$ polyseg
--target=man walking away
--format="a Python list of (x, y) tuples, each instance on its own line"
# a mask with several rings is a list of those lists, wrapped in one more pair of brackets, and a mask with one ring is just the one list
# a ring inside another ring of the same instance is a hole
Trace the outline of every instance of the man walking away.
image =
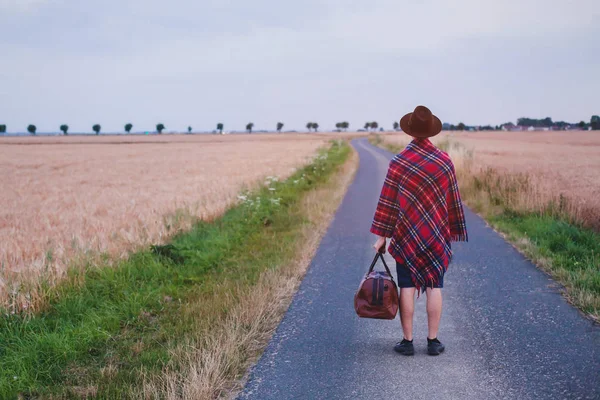
[(437, 339), (442, 309), (442, 292), (444, 275), (452, 258), (451, 241), (468, 241), (467, 230), (453, 163), (447, 154), (434, 146), (429, 139), (442, 131), (442, 123), (427, 107), (417, 106), (413, 113), (406, 114), (400, 121), (400, 126), (403, 131), (414, 138), (408, 146), (390, 162), (370, 232), (379, 236), (374, 246), (377, 251), (385, 252), (386, 238), (390, 238), (389, 252), (395, 258), (400, 292), (400, 309), (403, 340), (395, 345), (394, 350), (403, 355), (414, 355), (413, 332), (414, 294), (425, 291), (427, 296), (428, 333), (427, 350), (429, 355), (439, 355), (446, 347)]

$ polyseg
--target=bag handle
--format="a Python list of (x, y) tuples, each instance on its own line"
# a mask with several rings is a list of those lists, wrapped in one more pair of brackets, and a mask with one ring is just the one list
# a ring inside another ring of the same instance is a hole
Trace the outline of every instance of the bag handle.
[(381, 259), (388, 274), (392, 279), (393, 281), (393, 277), (389, 268), (381, 252), (377, 252), (373, 260), (367, 273), (367, 275), (372, 272), (376, 263), (378, 259)]

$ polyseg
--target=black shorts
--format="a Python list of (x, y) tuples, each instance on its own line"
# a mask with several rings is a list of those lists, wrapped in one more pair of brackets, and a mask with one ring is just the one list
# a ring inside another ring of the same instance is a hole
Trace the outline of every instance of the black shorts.
[[(399, 288), (414, 288), (415, 286), (411, 278), (410, 270), (402, 264), (397, 262), (396, 264), (397, 276), (397, 283)], [(438, 285), (434, 285), (433, 288), (443, 288), (443, 279), (444, 277), (442, 273)]]

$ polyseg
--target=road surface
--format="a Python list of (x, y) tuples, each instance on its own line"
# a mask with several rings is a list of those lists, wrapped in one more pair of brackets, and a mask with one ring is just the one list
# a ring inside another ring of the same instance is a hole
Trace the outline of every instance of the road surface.
[(528, 261), (475, 214), (465, 209), (470, 242), (453, 244), (454, 259), (445, 277), (443, 317), (438, 337), (446, 346), (446, 352), (434, 358), (426, 354), (427, 327), (424, 295), (416, 303), (414, 340), (416, 354), (410, 358), (393, 352), (393, 345), (403, 337), (398, 317), (392, 321), (359, 319), (353, 311), (353, 295), (374, 254), (371, 246), (375, 239), (369, 230), (383, 180), (392, 154), (370, 145), (366, 139), (358, 139), (352, 142), (360, 157), (360, 166), (355, 179), (334, 218), (290, 307), (260, 360), (251, 372), (240, 399), (466, 399), (600, 399), (600, 327), (585, 318), (560, 295), (558, 285)]

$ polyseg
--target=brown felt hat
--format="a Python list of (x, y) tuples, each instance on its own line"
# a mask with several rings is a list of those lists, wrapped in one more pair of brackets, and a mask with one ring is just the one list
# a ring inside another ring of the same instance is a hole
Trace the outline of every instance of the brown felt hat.
[(409, 135), (418, 138), (426, 138), (434, 136), (440, 133), (442, 129), (442, 124), (439, 118), (432, 114), (432, 113), (426, 106), (417, 106), (414, 111), (414, 112), (404, 115), (400, 121), (400, 126), (402, 130)]

